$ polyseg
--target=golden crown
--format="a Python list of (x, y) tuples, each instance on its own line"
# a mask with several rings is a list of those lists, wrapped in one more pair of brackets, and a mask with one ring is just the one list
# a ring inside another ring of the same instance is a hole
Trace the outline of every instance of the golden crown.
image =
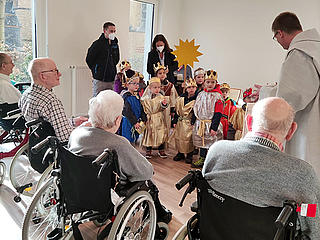
[(197, 87), (197, 85), (195, 80), (191, 78), (190, 78), (186, 80), (185, 83), (185, 88), (192, 87), (193, 86)]
[(205, 80), (206, 80), (210, 79), (215, 80), (217, 81), (218, 75), (216, 71), (212, 70), (207, 70), (205, 73)]
[(156, 66), (154, 63), (153, 67), (154, 69), (154, 73), (155, 73), (161, 69), (162, 69), (166, 70), (167, 68), (166, 67), (162, 65), (158, 62)]
[(131, 67), (130, 63), (126, 60), (125, 60), (121, 61), (121, 63), (119, 65), (121, 71), (127, 67), (130, 67), (131, 69)]
[(128, 78), (126, 72), (124, 73), (126, 81), (126, 83), (130, 83), (133, 79), (141, 77), (139, 75), (139, 74), (140, 73), (135, 71), (133, 75), (129, 77)]
[(222, 83), (220, 86), (220, 89), (226, 89), (230, 90), (230, 85), (226, 83)]
[(156, 77), (152, 77), (149, 81), (149, 85), (153, 83), (157, 83), (161, 84), (161, 82), (160, 78)]
[(142, 73), (138, 72), (140, 80), (143, 80), (144, 79), (144, 75)]

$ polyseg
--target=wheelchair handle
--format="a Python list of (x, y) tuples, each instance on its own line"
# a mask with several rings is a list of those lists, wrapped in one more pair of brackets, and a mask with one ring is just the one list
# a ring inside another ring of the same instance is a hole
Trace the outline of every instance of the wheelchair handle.
[(185, 176), (177, 183), (176, 183), (175, 187), (176, 185), (177, 190), (180, 190), (182, 188), (193, 178), (194, 174), (191, 170), (186, 176)]
[(21, 110), (19, 109), (14, 109), (16, 110), (9, 111), (7, 114), (8, 117), (10, 117), (19, 113), (21, 113)]
[(275, 222), (276, 227), (279, 229), (284, 228), (286, 225), (292, 213), (295, 208), (294, 206), (295, 202), (293, 201), (286, 201), (285, 200), (284, 207), (281, 212), (277, 218)]
[(42, 122), (44, 120), (40, 117), (39, 119), (29, 121), (25, 123), (25, 126), (28, 128), (32, 126)]
[(39, 153), (43, 148), (49, 144), (53, 144), (57, 139), (56, 137), (50, 136), (48, 137), (40, 142), (41, 143), (36, 144), (35, 146), (31, 148), (31, 152), (35, 154)]

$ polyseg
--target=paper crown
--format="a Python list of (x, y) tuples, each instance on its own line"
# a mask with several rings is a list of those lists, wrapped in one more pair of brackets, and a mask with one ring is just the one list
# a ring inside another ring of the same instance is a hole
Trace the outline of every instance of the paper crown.
[(252, 88), (249, 88), (245, 90), (243, 94), (243, 99), (244, 99), (252, 94)]
[(197, 85), (195, 80), (191, 78), (190, 78), (186, 80), (185, 83), (185, 88), (192, 87), (193, 86), (197, 87)]
[(131, 69), (131, 67), (130, 63), (126, 60), (125, 60), (121, 61), (121, 63), (119, 65), (121, 71), (127, 67), (130, 67)]
[(133, 79), (138, 78), (140, 77), (138, 72), (134, 71), (130, 69), (128, 69), (128, 70), (124, 72), (125, 79), (126, 83), (128, 83), (133, 80)]
[(220, 86), (220, 89), (226, 89), (230, 90), (230, 85), (226, 83), (222, 83)]
[(155, 63), (153, 66), (155, 75), (157, 72), (158, 71), (161, 69), (162, 69), (166, 70), (167, 68), (166, 67), (162, 65), (158, 62), (156, 66)]
[(200, 74), (206, 75), (205, 74), (205, 73), (204, 69), (200, 68), (199, 67), (196, 71), (195, 69), (194, 76), (195, 77)]
[(218, 75), (216, 71), (212, 70), (207, 70), (205, 73), (205, 80), (211, 79), (214, 80), (218, 81), (217, 80)]
[(160, 78), (156, 77), (152, 77), (149, 81), (149, 85), (153, 83), (157, 83), (161, 84), (161, 82)]

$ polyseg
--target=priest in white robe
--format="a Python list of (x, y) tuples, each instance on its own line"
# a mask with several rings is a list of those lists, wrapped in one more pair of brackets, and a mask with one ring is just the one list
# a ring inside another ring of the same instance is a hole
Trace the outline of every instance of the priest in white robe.
[(286, 143), (286, 152), (290, 154), (306, 161), (312, 165), (316, 171), (320, 179), (320, 99), (319, 95), (320, 77), (320, 35), (316, 29), (303, 31), (298, 18), (294, 13), (285, 12), (280, 14), (274, 21), (272, 25), (272, 30), (274, 33), (274, 38), (284, 49), (288, 50), (286, 57), (281, 70), (276, 95), (283, 98), (292, 105), (296, 113), (295, 120), (299, 126), (297, 132), (290, 142)]

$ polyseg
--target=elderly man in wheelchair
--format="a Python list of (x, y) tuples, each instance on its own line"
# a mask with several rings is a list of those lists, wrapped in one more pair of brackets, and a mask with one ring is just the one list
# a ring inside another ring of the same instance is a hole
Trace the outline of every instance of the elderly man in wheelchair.
[(187, 224), (176, 233), (174, 239), (198, 239), (205, 240), (212, 239), (245, 240), (284, 239), (288, 240), (299, 239), (320, 239), (320, 218), (319, 213), (320, 183), (312, 166), (305, 161), (298, 159), (283, 152), (283, 143), (290, 140), (297, 127), (294, 121), (294, 113), (292, 107), (282, 98), (266, 98), (256, 103), (252, 112), (252, 117), (248, 115), (247, 122), (248, 127), (251, 131), (242, 139), (238, 141), (220, 141), (211, 146), (205, 161), (202, 173), (192, 171), (176, 185), (178, 189), (189, 182), (185, 195), (197, 188), (197, 205), (192, 206), (192, 210), (196, 212), (195, 216), (190, 219)]
[[(71, 133), (68, 146), (68, 150), (52, 137), (34, 147), (39, 150), (45, 145), (50, 147), (44, 159), (55, 159), (51, 178), (34, 196), (25, 216), (22, 231), (22, 239), (35, 239), (40, 236), (45, 236), (49, 239), (65, 239), (70, 233), (76, 239), (82, 239), (81, 233), (78, 228), (79, 223), (92, 219), (97, 226), (106, 225), (98, 235), (98, 239), (157, 239), (166, 239), (168, 232), (166, 224), (171, 221), (172, 213), (162, 206), (158, 197), (158, 190), (151, 180), (153, 173), (152, 165), (124, 138), (115, 134), (120, 124), (123, 105), (123, 100), (120, 95), (110, 90), (100, 92), (97, 97), (90, 100), (89, 113), (90, 126), (83, 126), (76, 129)], [(103, 167), (92, 166), (92, 161), (98, 156), (100, 156), (94, 161)], [(114, 177), (113, 172), (117, 174), (117, 181)], [(106, 156), (106, 160), (102, 159)]]

